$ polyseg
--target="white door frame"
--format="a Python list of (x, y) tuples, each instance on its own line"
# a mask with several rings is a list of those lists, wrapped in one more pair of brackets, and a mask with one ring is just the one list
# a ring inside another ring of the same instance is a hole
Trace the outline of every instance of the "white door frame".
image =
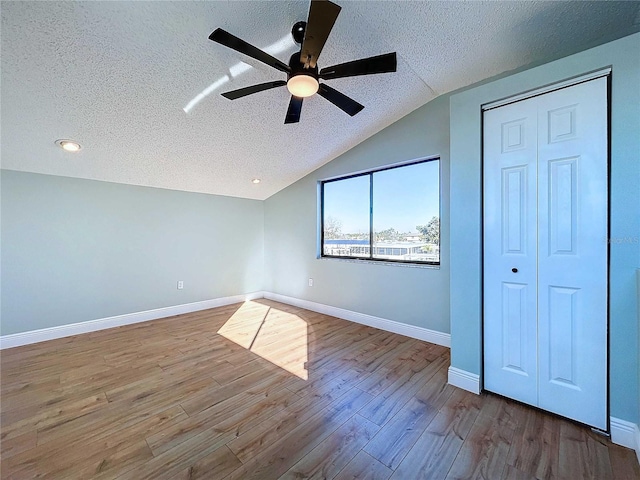
[(612, 71), (611, 67), (605, 68), (594, 71), (558, 82), (527, 91), (501, 99), (481, 105), (481, 110), (484, 111), (489, 110), (530, 98), (567, 87), (605, 76), (610, 76)]
[[(489, 110), (554, 91), (569, 87), (598, 78), (607, 77), (607, 95), (609, 99), (607, 103), (607, 117), (608, 133), (607, 146), (608, 150), (607, 155), (608, 184), (607, 201), (608, 218), (607, 225), (607, 238), (610, 238), (611, 218), (611, 96), (611, 66), (537, 88), (481, 105), (481, 112)], [(480, 208), (483, 213), (482, 217), (480, 237), (481, 241), (481, 296), (482, 300), (481, 311), (481, 373), (479, 381), (480, 391), (484, 390), (484, 350), (485, 346), (484, 335), (484, 303), (485, 299), (484, 284), (485, 255), (484, 238), (485, 221), (484, 216), (484, 148), (481, 148), (481, 162), (480, 166), (481, 178), (481, 203)], [(610, 436), (611, 431), (610, 416), (610, 302), (610, 243), (607, 243), (607, 313), (606, 317), (607, 331), (606, 345), (607, 353), (606, 382), (606, 428), (605, 433)], [(484, 115), (481, 114), (482, 129), (481, 133), (482, 145), (484, 145)], [(590, 427), (594, 430), (600, 430)]]

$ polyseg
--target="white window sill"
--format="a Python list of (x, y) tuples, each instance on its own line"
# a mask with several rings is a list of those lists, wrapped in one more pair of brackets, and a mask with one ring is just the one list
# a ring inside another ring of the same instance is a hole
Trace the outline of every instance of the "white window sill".
[(330, 257), (318, 256), (317, 259), (325, 261), (332, 261), (353, 263), (368, 264), (391, 266), (397, 267), (412, 268), (427, 269), (436, 270), (440, 270), (441, 265), (424, 264), (414, 263), (393, 262), (389, 262), (382, 260), (376, 260), (360, 259), (348, 258)]

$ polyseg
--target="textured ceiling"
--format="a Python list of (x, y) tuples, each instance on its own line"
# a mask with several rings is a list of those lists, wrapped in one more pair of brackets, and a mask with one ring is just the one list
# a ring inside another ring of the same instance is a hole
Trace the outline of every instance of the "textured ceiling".
[[(399, 52), (397, 73), (331, 80), (326, 82), (366, 106), (353, 119), (318, 95), (305, 100), (299, 124), (283, 125), (290, 95), (284, 87), (229, 102), (219, 93), (271, 80), (286, 79), (284, 74), (208, 40), (208, 35), (218, 26), (286, 61), (296, 48), (288, 33), (295, 21), (307, 19), (308, 1), (196, 2), (2, 2), (1, 127), (1, 168), (181, 190), (264, 199), (439, 95), (525, 65), (559, 57), (639, 30), (638, 2), (548, 2), (544, 1), (470, 2), (362, 2), (334, 0), (344, 7), (318, 62), (320, 67), (393, 51)], [(53, 144), (59, 138), (73, 138), (84, 146), (80, 153), (67, 154)], [(255, 176), (263, 180), (257, 186), (250, 182)]]

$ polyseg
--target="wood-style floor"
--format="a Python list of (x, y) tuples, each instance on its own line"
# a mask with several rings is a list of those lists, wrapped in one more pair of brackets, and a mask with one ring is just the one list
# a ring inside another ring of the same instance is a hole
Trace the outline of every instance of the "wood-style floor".
[(300, 479), (304, 478), (397, 480), (458, 478), (515, 479), (639, 479), (640, 470), (633, 451), (618, 446), (580, 426), (490, 394), (474, 395), (447, 384), (448, 349), (282, 304), (261, 300), (1, 351), (1, 478), (100, 479)]

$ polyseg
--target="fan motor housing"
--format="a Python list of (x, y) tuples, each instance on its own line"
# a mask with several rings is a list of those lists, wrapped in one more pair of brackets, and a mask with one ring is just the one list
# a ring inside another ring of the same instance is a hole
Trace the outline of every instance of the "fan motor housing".
[(304, 64), (300, 62), (301, 52), (302, 51), (298, 51), (291, 56), (289, 61), (289, 65), (291, 70), (288, 74), (288, 79), (298, 75), (307, 75), (312, 77), (318, 80), (318, 69), (317, 64), (315, 67), (305, 68)]

